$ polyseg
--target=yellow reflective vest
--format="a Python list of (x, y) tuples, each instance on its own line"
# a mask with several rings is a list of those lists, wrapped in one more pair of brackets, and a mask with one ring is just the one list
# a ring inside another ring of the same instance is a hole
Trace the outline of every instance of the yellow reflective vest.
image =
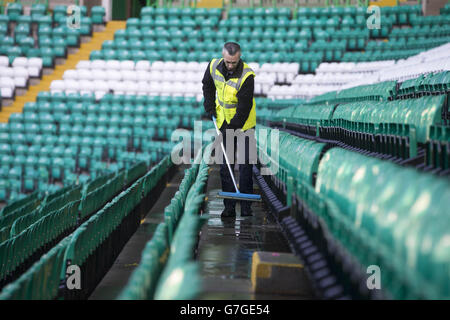
[[(255, 76), (255, 74), (251, 68), (244, 62), (242, 74), (240, 78), (231, 78), (226, 82), (224, 76), (217, 68), (218, 64), (224, 59), (213, 59), (210, 64), (210, 72), (216, 88), (216, 107), (217, 119), (216, 119), (218, 128), (221, 128), (224, 120), (229, 123), (236, 113), (236, 109), (238, 104), (238, 98), (236, 96), (247, 77), (251, 75)], [(253, 98), (252, 107), (248, 117), (242, 128), (243, 131), (252, 128), (256, 125), (256, 109), (255, 98)]]

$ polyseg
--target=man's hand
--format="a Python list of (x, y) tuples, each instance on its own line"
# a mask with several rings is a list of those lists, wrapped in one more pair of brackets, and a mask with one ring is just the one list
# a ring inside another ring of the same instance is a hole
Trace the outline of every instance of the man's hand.
[(217, 114), (215, 109), (212, 109), (208, 114), (208, 115), (210, 119), (214, 118), (212, 117), (217, 118)]

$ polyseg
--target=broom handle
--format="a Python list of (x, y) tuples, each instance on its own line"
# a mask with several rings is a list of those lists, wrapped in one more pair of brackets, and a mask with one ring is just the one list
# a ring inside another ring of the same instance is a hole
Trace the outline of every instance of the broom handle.
[[(240, 193), (237, 187), (237, 186), (229, 161), (224, 147), (223, 140), (222, 138), (221, 144), (222, 150), (225, 157), (227, 166), (228, 166), (229, 172), (233, 182), (235, 189), (237, 193)], [(215, 128), (218, 135), (219, 137), (221, 134), (221, 133), (218, 128), (216, 123), (216, 119), (214, 116), (212, 117)]]

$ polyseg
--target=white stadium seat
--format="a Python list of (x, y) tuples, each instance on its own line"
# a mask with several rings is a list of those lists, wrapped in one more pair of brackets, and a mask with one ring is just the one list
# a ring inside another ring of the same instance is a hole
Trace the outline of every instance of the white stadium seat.
[(107, 80), (110, 81), (112, 80), (117, 81), (121, 81), (122, 79), (122, 73), (120, 71), (116, 70), (107, 70), (106, 72), (107, 76)]
[(1, 97), (4, 98), (13, 98), (15, 89), (15, 85), (14, 80), (13, 78), (7, 77), (2, 76), (0, 79)]
[(91, 70), (87, 69), (79, 69), (78, 71), (77, 69), (78, 79), (81, 80), (88, 80), (92, 78), (93, 76), (93, 72)]
[(108, 70), (120, 70), (120, 65), (121, 67), (120, 61), (116, 60), (107, 60), (105, 69)]
[(51, 82), (50, 87), (51, 92), (64, 92), (65, 90), (65, 81), (63, 80), (55, 80)]
[(28, 59), (25, 57), (16, 57), (13, 62), (12, 65), (12, 67), (25, 67), (25, 69), (28, 65)]
[(91, 61), (89, 60), (82, 60), (78, 62), (76, 66), (76, 69), (90, 69), (91, 67)]
[(89, 94), (93, 92), (95, 88), (94, 89), (93, 82), (89, 80), (80, 80), (79, 82), (80, 94)]
[(0, 67), (4, 66), (5, 67), (9, 66), (9, 58), (6, 56), (0, 56)]
[(24, 67), (15, 67), (17, 68), (13, 68), (14, 74), (14, 79), (16, 87), (24, 88), (27, 87), (28, 79), (29, 78), (28, 69)]
[(74, 79), (78, 79), (78, 71), (73, 69), (68, 69), (70, 70), (66, 70), (63, 75), (63, 79), (65, 80)]
[(151, 66), (150, 61), (141, 60), (136, 63), (135, 68), (137, 70), (147, 71), (150, 70)]
[(92, 60), (90, 65), (90, 69), (107, 69), (107, 62), (104, 60), (98, 59), (96, 60)]
[(126, 69), (121, 71), (123, 81), (137, 81), (137, 72), (133, 70), (126, 70)]
[(65, 81), (64, 79), (65, 85), (65, 93), (68, 94), (73, 93), (77, 93), (79, 90), (79, 81), (75, 79), (66, 79)]
[(120, 69), (123, 70), (133, 70), (135, 69), (135, 65), (134, 61), (130, 60), (125, 60), (120, 62)]

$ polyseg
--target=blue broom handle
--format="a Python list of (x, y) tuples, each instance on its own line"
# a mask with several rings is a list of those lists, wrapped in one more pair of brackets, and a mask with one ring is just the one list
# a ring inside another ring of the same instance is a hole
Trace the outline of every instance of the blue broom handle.
[[(240, 193), (237, 187), (237, 185), (228, 159), (225, 148), (224, 147), (223, 140), (222, 138), (221, 144), (222, 150), (225, 157), (227, 166), (228, 166), (229, 172), (233, 182), (236, 192), (236, 193)], [(213, 116), (212, 118), (216, 131), (219, 137), (221, 134), (221, 133), (218, 128), (216, 122), (216, 118)]]

